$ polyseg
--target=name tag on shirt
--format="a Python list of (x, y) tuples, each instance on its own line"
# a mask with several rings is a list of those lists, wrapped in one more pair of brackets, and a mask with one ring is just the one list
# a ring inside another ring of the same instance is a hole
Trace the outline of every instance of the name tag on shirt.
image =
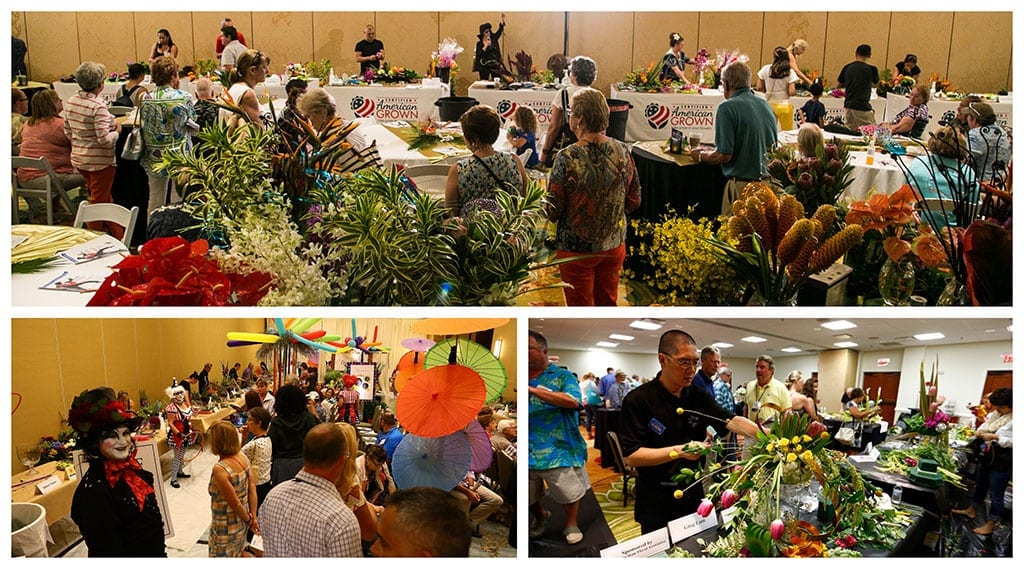
[(664, 425), (655, 418), (651, 418), (648, 424), (648, 427), (657, 434), (661, 435), (665, 432), (666, 428)]

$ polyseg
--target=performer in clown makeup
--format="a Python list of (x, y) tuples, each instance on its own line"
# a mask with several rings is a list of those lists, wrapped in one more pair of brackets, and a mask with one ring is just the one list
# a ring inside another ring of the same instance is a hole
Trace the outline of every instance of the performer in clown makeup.
[(192, 408), (186, 402), (186, 390), (180, 386), (166, 388), (165, 392), (171, 401), (165, 408), (164, 413), (168, 431), (168, 442), (173, 445), (174, 453), (171, 467), (172, 471), (170, 485), (175, 488), (180, 488), (178, 478), (188, 478), (192, 476), (183, 472), (185, 446), (192, 431), (190, 421), (192, 414)]
[(83, 449), (90, 466), (75, 491), (71, 507), (71, 518), (78, 526), (86, 543), (90, 557), (166, 557), (162, 516), (157, 503), (153, 475), (142, 468), (136, 457), (136, 447), (132, 434), (144, 420), (125, 408), (111, 388), (103, 387), (85, 391), (75, 398), (68, 414), (68, 422), (77, 434), (79, 447)]

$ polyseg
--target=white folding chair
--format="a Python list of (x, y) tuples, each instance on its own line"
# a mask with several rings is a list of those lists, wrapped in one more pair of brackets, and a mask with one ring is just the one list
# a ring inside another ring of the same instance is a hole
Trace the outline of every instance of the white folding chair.
[(126, 245), (130, 245), (131, 239), (136, 223), (139, 211), (138, 206), (133, 206), (130, 210), (122, 206), (111, 203), (103, 203), (93, 204), (81, 202), (74, 221), (73, 227), (84, 227), (87, 222), (102, 221), (108, 221), (121, 225), (125, 230), (121, 241)]
[(108, 110), (113, 116), (118, 117), (124, 116), (128, 114), (134, 110), (134, 108), (127, 106), (112, 105), (108, 107)]
[[(42, 199), (45, 203), (48, 225), (53, 225), (53, 212), (52, 205), (54, 197), (59, 197), (68, 213), (74, 212), (72, 202), (65, 189), (61, 180), (52, 169), (45, 157), (33, 158), (28, 157), (12, 156), (12, 173), (13, 215), (17, 216), (17, 198), (22, 197), (28, 198), (30, 197)], [(43, 188), (32, 188), (21, 186), (15, 171), (19, 168), (29, 168), (41, 170), (45, 172), (43, 179), (45, 184)]]
[(439, 198), (443, 200), (445, 196), (445, 188), (449, 171), (451, 166), (447, 164), (431, 164), (427, 165), (418, 165), (406, 167), (404, 171), (405, 175), (415, 182), (420, 192)]

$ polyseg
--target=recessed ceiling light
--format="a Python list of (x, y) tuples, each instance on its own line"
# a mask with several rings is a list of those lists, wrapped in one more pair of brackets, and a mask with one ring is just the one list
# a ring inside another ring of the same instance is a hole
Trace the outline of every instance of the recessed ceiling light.
[(854, 328), (858, 326), (850, 321), (844, 320), (838, 320), (836, 321), (827, 322), (822, 324), (823, 327), (832, 330), (844, 330)]
[(945, 338), (944, 334), (940, 332), (936, 332), (932, 333), (926, 333), (918, 334), (914, 335), (914, 338), (921, 341), (933, 340)]
[(799, 348), (795, 347), (787, 347), (781, 349), (782, 352), (793, 353), (799, 352), (803, 351)]
[(619, 334), (610, 334), (609, 337), (611, 339), (625, 341), (632, 341), (636, 337), (627, 335)]
[(734, 347), (734, 345), (730, 343), (726, 342), (716, 342), (712, 344), (712, 345), (719, 348), (729, 348)]
[(839, 334), (834, 336), (833, 339), (836, 340), (848, 340), (854, 337), (850, 334), (844, 333), (843, 334)]
[(996, 329), (988, 329), (984, 331), (986, 332), (984, 333), (995, 333), (996, 331)]
[(609, 348), (613, 348), (618, 346), (620, 344), (611, 342), (604, 341), (600, 341), (595, 344), (595, 345), (599, 347)]
[(765, 342), (768, 340), (762, 337), (754, 336), (749, 336), (747, 337), (741, 338), (741, 341), (751, 343), (760, 343)]
[(642, 319), (631, 322), (629, 325), (632, 328), (644, 330), (657, 330), (664, 326), (663, 322), (651, 319)]
[(849, 341), (845, 341), (843, 342), (839, 342), (832, 344), (836, 347), (843, 348), (848, 348), (857, 347), (858, 345), (857, 343)]

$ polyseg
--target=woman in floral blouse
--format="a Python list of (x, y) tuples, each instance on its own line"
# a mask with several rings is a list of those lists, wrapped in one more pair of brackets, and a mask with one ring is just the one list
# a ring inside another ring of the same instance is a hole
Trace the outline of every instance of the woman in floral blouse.
[(562, 280), (573, 286), (565, 292), (568, 305), (616, 305), (620, 271), (625, 257), (626, 214), (635, 210), (640, 205), (640, 188), (635, 165), (625, 145), (605, 135), (609, 117), (609, 109), (604, 95), (593, 88), (583, 88), (572, 96), (569, 121), (578, 141), (557, 154), (550, 176), (547, 213), (550, 220), (557, 224), (555, 243), (559, 258), (585, 255), (585, 258), (560, 265)]
[(498, 189), (511, 193), (524, 193), (528, 178), (522, 163), (516, 155), (508, 152), (500, 152), (492, 148), (501, 131), (501, 118), (492, 107), (485, 105), (476, 105), (464, 113), (460, 119), (467, 148), (474, 152), (471, 157), (462, 160), (451, 166), (446, 185), (445, 205), (457, 215), (465, 217), (475, 208), (491, 208), (486, 202), (493, 202)]
[[(151, 70), (152, 80), (158, 86), (144, 97), (140, 108), (144, 146), (144, 151), (140, 162), (149, 177), (149, 199), (147, 212), (151, 212), (166, 203), (169, 178), (166, 172), (157, 168), (167, 151), (191, 150), (191, 131), (197, 129), (196, 116), (191, 94), (179, 89), (178, 66), (172, 57), (162, 56), (155, 59)], [(176, 189), (172, 189), (172, 203), (182, 201)]]
[(917, 138), (923, 135), (929, 119), (929, 113), (927, 105), (930, 95), (928, 88), (924, 86), (916, 86), (911, 94), (908, 107), (898, 113), (890, 123), (892, 134), (901, 134)]

